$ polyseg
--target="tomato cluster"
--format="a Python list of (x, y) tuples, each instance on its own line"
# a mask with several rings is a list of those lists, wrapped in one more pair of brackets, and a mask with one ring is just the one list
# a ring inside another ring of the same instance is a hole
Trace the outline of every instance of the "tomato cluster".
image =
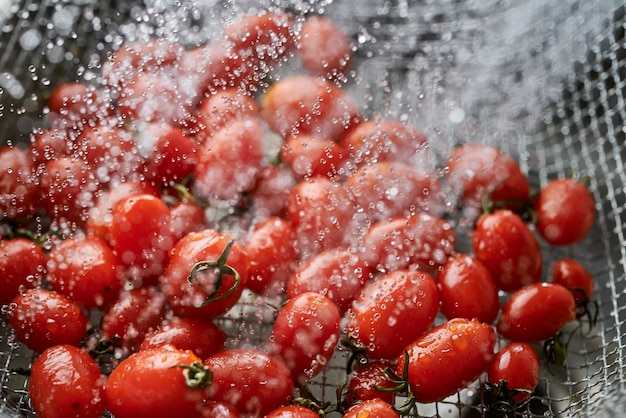
[[(428, 138), (412, 125), (382, 117), (367, 117), (344, 87), (353, 52), (350, 40), (328, 17), (313, 16), (300, 21), (281, 11), (250, 14), (225, 27), (220, 40), (192, 49), (158, 39), (124, 45), (103, 68), (100, 84), (68, 83), (56, 87), (48, 101), (47, 127), (34, 133), (29, 148), (5, 146), (0, 151), (0, 211), (3, 216), (0, 265), (3, 311), (21, 343), (39, 354), (31, 368), (30, 389), (33, 408), (42, 417), (99, 417), (106, 409), (116, 417), (305, 417), (336, 410), (348, 417), (394, 417), (414, 411), (415, 404), (443, 401), (485, 374), (492, 391), (512, 392), (511, 405), (525, 401), (538, 383), (539, 360), (533, 345), (551, 339), (591, 301), (593, 277), (574, 259), (555, 262), (551, 280), (543, 280), (542, 238), (549, 245), (570, 245), (582, 239), (594, 224), (594, 200), (584, 184), (573, 179), (555, 179), (535, 194), (513, 156), (491, 146), (468, 144), (456, 146), (442, 168), (432, 164)], [(236, 339), (219, 322), (245, 295), (278, 302), (266, 341)], [(335, 353), (348, 345), (355, 352), (348, 364), (348, 380), (336, 405), (312, 399), (306, 385), (325, 370)], [(268, 85), (273, 68), (293, 57), (299, 72), (278, 76)], [(470, 250), (459, 251), (459, 225), (473, 223)], [(396, 406), (397, 397), (408, 399)]]

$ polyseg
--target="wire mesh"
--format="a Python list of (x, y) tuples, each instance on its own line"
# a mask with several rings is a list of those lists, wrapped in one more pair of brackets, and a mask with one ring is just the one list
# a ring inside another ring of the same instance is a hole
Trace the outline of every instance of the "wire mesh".
[[(354, 97), (364, 98), (362, 105), (369, 114), (379, 114), (413, 122), (429, 135), (436, 160), (446, 155), (455, 144), (467, 141), (494, 144), (517, 157), (535, 189), (552, 179), (576, 172), (589, 177), (589, 187), (597, 201), (597, 224), (581, 243), (567, 248), (544, 248), (547, 269), (551, 260), (566, 256), (580, 260), (595, 277), (599, 316), (597, 326), (570, 344), (567, 367), (553, 374), (544, 370), (539, 387), (521, 416), (612, 416), (624, 409), (626, 310), (626, 176), (624, 161), (626, 157), (626, 9), (618, 1), (528, 1), (523, 4), (510, 1), (371, 1), (354, 8), (353, 1), (319, 2), (167, 2), (27, 1), (7, 2), (10, 12), (0, 29), (0, 132), (3, 142), (26, 142), (31, 131), (43, 122), (41, 108), (55, 81), (74, 78), (95, 79), (101, 62), (124, 41), (142, 35), (160, 35), (175, 27), (187, 44), (198, 44), (210, 38), (217, 27), (241, 11), (278, 5), (298, 14), (321, 11), (336, 19), (357, 44), (357, 56), (348, 87)], [(34, 355), (16, 341), (9, 326), (0, 318), (0, 415), (33, 416), (29, 403), (27, 372)], [(269, 331), (268, 319), (272, 308), (263, 301), (244, 299), (220, 324), (231, 335), (231, 344), (252, 346), (263, 342)], [(457, 417), (489, 416), (478, 381), (474, 385), (441, 403), (418, 406), (420, 416)], [(345, 381), (346, 352), (340, 350), (325, 372), (311, 383), (316, 395), (325, 400), (334, 400), (336, 386)]]

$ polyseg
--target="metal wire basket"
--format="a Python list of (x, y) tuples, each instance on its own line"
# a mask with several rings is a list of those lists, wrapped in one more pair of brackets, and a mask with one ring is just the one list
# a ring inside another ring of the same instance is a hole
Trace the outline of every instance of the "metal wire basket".
[[(568, 256), (580, 260), (595, 277), (599, 316), (596, 327), (571, 343), (567, 366), (555, 374), (543, 372), (539, 387), (521, 416), (562, 416), (623, 415), (626, 353), (626, 231), (626, 124), (626, 8), (618, 1), (530, 0), (521, 4), (511, 0), (371, 1), (355, 6), (353, 1), (176, 2), (165, 0), (130, 2), (4, 0), (8, 11), (0, 13), (0, 135), (2, 141), (27, 142), (31, 131), (43, 123), (42, 107), (55, 81), (77, 78), (96, 81), (101, 62), (127, 39), (176, 31), (184, 42), (195, 45), (209, 39), (221, 24), (239, 13), (255, 8), (280, 7), (301, 15), (313, 12), (329, 14), (354, 38), (357, 56), (347, 84), (351, 95), (361, 99), (366, 112), (414, 122), (430, 137), (434, 158), (440, 160), (459, 142), (480, 142), (495, 145), (517, 157), (535, 189), (552, 179), (578, 172), (590, 178), (589, 187), (597, 202), (597, 220), (592, 232), (579, 244), (565, 248), (544, 247), (547, 268), (558, 257)], [(28, 377), (19, 371), (27, 370), (34, 355), (17, 343), (9, 326), (0, 319), (0, 416), (32, 416), (27, 391)], [(269, 332), (262, 304), (243, 297), (241, 303), (220, 322), (235, 344), (253, 344)], [(490, 416), (483, 404), (479, 381), (472, 386), (444, 402), (419, 406), (419, 416)], [(332, 365), (310, 385), (322, 399), (334, 401), (336, 385), (345, 382), (345, 352), (339, 350)]]

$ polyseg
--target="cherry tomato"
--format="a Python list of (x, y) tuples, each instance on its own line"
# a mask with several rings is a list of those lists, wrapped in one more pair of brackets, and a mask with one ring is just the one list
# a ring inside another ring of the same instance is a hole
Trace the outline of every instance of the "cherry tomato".
[(12, 239), (0, 240), (0, 288), (3, 290), (0, 293), (0, 305), (4, 305), (20, 293), (20, 290), (35, 287), (40, 285), (46, 270), (46, 257), (42, 249), (30, 240), (23, 238), (14, 238)]
[(372, 271), (359, 253), (342, 247), (326, 250), (302, 262), (291, 275), (287, 282), (287, 296), (292, 297), (305, 292), (315, 292), (324, 295), (334, 302), (342, 313), (348, 309), (365, 284), (371, 277)]
[(114, 208), (112, 214), (112, 223), (110, 227), (111, 245), (118, 257), (128, 279), (138, 286), (154, 284), (168, 263), (168, 253), (176, 241), (176, 236), (170, 225), (170, 210), (162, 199), (151, 194), (136, 194), (122, 199)]
[(295, 268), (299, 257), (296, 241), (296, 233), (289, 222), (279, 217), (272, 216), (256, 224), (245, 242), (244, 251), (248, 254), (250, 261), (249, 279), (247, 283), (248, 288), (260, 295), (279, 295), (283, 293), (287, 280)]
[(551, 278), (553, 283), (563, 285), (571, 291), (578, 305), (585, 304), (591, 300), (594, 290), (594, 279), (588, 270), (576, 260), (569, 258), (563, 258), (555, 261), (551, 268)]
[(335, 24), (332, 19), (324, 16), (318, 15), (306, 18), (302, 24), (298, 46), (299, 55), (305, 68), (313, 74), (323, 76), (330, 78), (341, 77), (343, 71), (348, 68), (353, 55), (352, 44), (350, 39), (337, 24)]
[(207, 225), (205, 210), (198, 202), (192, 200), (184, 199), (171, 206), (170, 211), (170, 218), (169, 222), (171, 231), (172, 231), (176, 241), (189, 233), (200, 230), (205, 229)]
[(487, 267), (479, 260), (471, 255), (458, 253), (452, 256), (442, 268), (437, 277), (441, 300), (441, 312), (449, 319), (460, 317), (470, 319), (475, 318), (484, 323), (491, 323), (495, 320), (500, 308), (498, 290), (496, 283)]
[(179, 349), (186, 350), (190, 350), (200, 358), (204, 359), (224, 349), (227, 337), (225, 332), (221, 329), (213, 322), (200, 319), (190, 318), (182, 318), (174, 317), (160, 324), (154, 331), (147, 334), (141, 344), (140, 349), (143, 350), (170, 344)]
[(528, 180), (515, 160), (507, 153), (497, 148), (491, 146), (478, 144), (464, 144), (454, 149), (449, 156), (447, 162), (447, 172), (446, 176), (449, 184), (459, 193), (463, 205), (469, 208), (480, 208), (483, 203), (483, 199), (487, 193), (491, 202), (501, 202), (507, 204), (514, 202), (518, 204), (527, 202), (531, 193)]
[(527, 342), (539, 342), (552, 337), (566, 324), (576, 319), (576, 307), (573, 295), (566, 287), (558, 284), (540, 282), (523, 287), (512, 294), (503, 307), (497, 325), (497, 329), (501, 336), (512, 341)]
[(250, 118), (233, 121), (215, 133), (198, 151), (198, 162), (194, 170), (196, 192), (203, 198), (216, 198), (227, 200), (237, 198), (240, 193), (252, 190), (260, 169), (263, 156), (263, 129), (261, 121), (257, 118)]
[(47, 106), (52, 113), (71, 121), (85, 125), (89, 122), (94, 122), (100, 117), (104, 117), (109, 113), (107, 108), (106, 101), (99, 97), (99, 90), (94, 86), (81, 82), (65, 82), (55, 86), (47, 101)]
[(358, 124), (344, 135), (340, 142), (348, 151), (351, 160), (354, 165), (358, 166), (368, 163), (373, 163), (383, 161), (397, 161), (412, 165), (424, 157), (428, 142), (425, 136), (412, 126), (390, 119), (370, 120)]
[(138, 138), (139, 142), (147, 135), (153, 136), (153, 138), (148, 138), (146, 142), (152, 145), (152, 149), (146, 165), (147, 177), (149, 181), (154, 181), (156, 186), (168, 186), (180, 182), (193, 173), (197, 160), (197, 145), (193, 139), (183, 135), (182, 129), (166, 124), (159, 124), (153, 123), (148, 125)]
[(428, 331), (405, 348), (408, 358), (408, 364), (403, 354), (398, 358), (397, 375), (403, 376), (406, 363), (408, 384), (417, 402), (424, 403), (438, 402), (457, 392), (476, 379), (486, 370), (493, 356), (496, 339), (496, 334), (493, 328), (476, 320), (470, 320), (462, 318), (457, 318), (448, 321)]
[(299, 134), (301, 135), (291, 136), (286, 139), (280, 151), (280, 157), (282, 161), (289, 165), (295, 176), (299, 179), (304, 179), (316, 176), (321, 176), (333, 179), (340, 176), (342, 163), (345, 157), (345, 152), (340, 145), (333, 141), (320, 137), (307, 134)]
[(383, 273), (407, 269), (418, 269), (428, 272), (433, 272), (446, 262), (448, 257), (454, 252), (456, 243), (456, 233), (452, 225), (442, 218), (423, 212), (419, 212), (406, 217), (396, 217), (374, 223), (365, 233), (362, 245), (365, 260), (373, 268)]
[(101, 418), (105, 408), (103, 397), (105, 381), (96, 362), (88, 353), (72, 345), (56, 345), (45, 350), (32, 362), (29, 384), (29, 392), (32, 406), (38, 417), (47, 418)]
[(210, 383), (210, 374), (202, 365), (201, 360), (190, 351), (179, 350), (170, 345), (151, 349), (132, 354), (121, 362), (110, 374), (104, 393), (107, 409), (117, 418), (167, 417), (180, 416), (197, 416), (197, 411), (201, 410), (203, 401), (207, 398), (207, 388)]
[(537, 282), (541, 279), (543, 260), (540, 246), (535, 236), (528, 226), (520, 217), (510, 210), (498, 210), (494, 212), (482, 215), (479, 219), (472, 235), (472, 247), (477, 258), (485, 264), (492, 274), (499, 288), (508, 292), (517, 290), (524, 286)]
[(40, 353), (54, 345), (67, 344), (78, 346), (86, 333), (88, 320), (79, 306), (61, 294), (41, 288), (32, 288), (16, 296), (9, 305), (10, 310), (7, 315), (9, 323), (13, 328), (18, 339), (30, 349)]
[(47, 263), (48, 278), (53, 288), (63, 294), (83, 307), (88, 309), (105, 307), (117, 299), (119, 293), (122, 288), (122, 281), (118, 275), (117, 260), (114, 253), (107, 243), (97, 238), (84, 237), (86, 238), (72, 237), (59, 243), (49, 252)]
[(387, 369), (394, 370), (394, 363), (389, 360), (371, 360), (364, 364), (360, 364), (351, 372), (345, 399), (349, 405), (368, 400), (372, 400), (377, 398), (393, 405), (395, 401), (396, 394), (392, 391), (382, 391), (378, 388), (392, 389), (396, 384), (388, 379)]
[(574, 179), (564, 178), (551, 181), (541, 189), (537, 198), (534, 202), (533, 207), (536, 214), (538, 232), (544, 240), (553, 245), (570, 245), (579, 241), (588, 234), (592, 227), (595, 219), (595, 200), (584, 184)]
[(72, 147), (76, 145), (75, 140), (81, 131), (71, 129), (68, 130), (51, 127), (46, 127), (36, 131), (31, 134), (30, 154), (37, 167), (49, 161), (64, 156), (69, 156), (72, 151)]
[(524, 342), (514, 342), (499, 350), (494, 356), (487, 370), (487, 381), (495, 385), (499, 385), (505, 381), (507, 390), (511, 390), (520, 391), (513, 396), (513, 402), (520, 402), (528, 398), (530, 394), (538, 386), (540, 368), (539, 359), (533, 347)]
[(303, 384), (321, 372), (332, 357), (339, 340), (340, 324), (340, 314), (335, 304), (325, 296), (312, 292), (306, 292), (289, 299), (286, 304), (282, 306), (275, 320), (270, 338), (271, 344), (270, 353), (283, 362), (290, 370), (294, 381)]
[(262, 220), (270, 216), (285, 216), (287, 202), (290, 192), (297, 182), (292, 172), (288, 167), (270, 165), (261, 169), (254, 187), (250, 192), (250, 195), (255, 216), (258, 221)]
[(38, 190), (35, 173), (35, 167), (29, 153), (20, 148), (4, 146), (0, 150), (0, 217), (12, 220), (29, 216), (35, 213), (36, 209), (39, 205), (38, 198)]
[(326, 138), (332, 141), (338, 139), (358, 118), (357, 107), (345, 91), (327, 81), (317, 77), (302, 75), (295, 75), (282, 79), (271, 85), (261, 99), (261, 112), (264, 119), (274, 131), (284, 138), (294, 135), (309, 134)]
[(220, 352), (206, 359), (204, 363), (213, 374), (213, 380), (209, 390), (209, 398), (213, 400), (230, 403), (246, 416), (263, 416), (282, 405), (287, 403), (292, 399), (294, 386), (289, 369), (282, 362), (262, 351), (253, 349), (228, 349)]
[(290, 405), (286, 406), (283, 406), (276, 409), (267, 414), (264, 418), (319, 418), (319, 415), (311, 409), (302, 406), (296, 405)]
[(404, 163), (391, 161), (383, 161), (364, 165), (359, 168), (355, 173), (348, 177), (344, 183), (357, 210), (362, 210), (367, 220), (375, 222), (402, 215), (408, 215), (417, 211), (427, 211), (441, 206), (440, 193), (441, 187), (437, 178), (431, 174), (424, 172)]
[(392, 359), (398, 356), (406, 346), (431, 327), (438, 312), (440, 303), (437, 285), (434, 279), (426, 273), (417, 271), (394, 271), (367, 283), (360, 294), (353, 303), (351, 309), (347, 315), (348, 319), (345, 332), (358, 344), (366, 348), (367, 355), (372, 358)]
[(367, 400), (361, 403), (355, 405), (348, 409), (342, 418), (399, 418), (400, 416), (398, 412), (389, 404), (381, 399), (373, 399), (371, 400)]
[(291, 222), (296, 231), (301, 258), (305, 259), (324, 250), (339, 246), (349, 241), (350, 225), (354, 211), (346, 190), (329, 179), (321, 177), (316, 177), (309, 180), (304, 180), (300, 182), (292, 189), (287, 201), (286, 214), (287, 219)]
[[(170, 261), (159, 281), (171, 309), (177, 316), (201, 318), (211, 320), (225, 313), (236, 304), (247, 283), (249, 275), (249, 258), (240, 245), (234, 241), (229, 235), (218, 232), (212, 229), (207, 229), (191, 233), (182, 238), (172, 249)], [(238, 274), (239, 282), (237, 282), (235, 272)]]
[(131, 352), (136, 351), (146, 334), (157, 327), (165, 316), (165, 299), (163, 294), (155, 288), (143, 287), (123, 291), (116, 302), (105, 311), (101, 321), (103, 337), (111, 341), (118, 338), (120, 344)]

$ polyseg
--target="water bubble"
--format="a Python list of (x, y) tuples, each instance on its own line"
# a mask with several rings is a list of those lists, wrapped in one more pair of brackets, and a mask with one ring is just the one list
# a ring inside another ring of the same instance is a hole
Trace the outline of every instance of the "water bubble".
[(25, 31), (20, 38), (19, 43), (23, 50), (27, 51), (31, 51), (38, 47), (42, 40), (42, 36), (40, 32), (36, 29), (30, 29)]

